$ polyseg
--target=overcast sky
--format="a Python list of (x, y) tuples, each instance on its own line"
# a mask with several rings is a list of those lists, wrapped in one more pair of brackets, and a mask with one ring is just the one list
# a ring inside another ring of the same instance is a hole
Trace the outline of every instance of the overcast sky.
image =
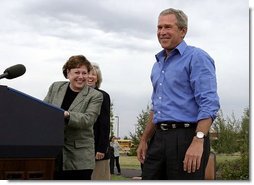
[(65, 80), (61, 71), (62, 66), (71, 55), (84, 54), (91, 62), (95, 62), (100, 65), (103, 77), (102, 88), (110, 94), (114, 107), (114, 114), (120, 117), (120, 136), (129, 136), (129, 132), (134, 132), (137, 117), (151, 102), (152, 88), (150, 78), (151, 67), (155, 61), (154, 55), (161, 50), (156, 35), (156, 30), (158, 15), (162, 10), (171, 7), (183, 10), (189, 16), (189, 28), (185, 40), (187, 44), (202, 48), (209, 53), (215, 61), (219, 96), (223, 113), (231, 117), (233, 111), (237, 118), (241, 117), (244, 109), (249, 106), (249, 0), (227, 0), (138, 0), (131, 0), (125, 1), (113, 0), (8, 0), (0, 0), (0, 70), (1, 74), (9, 66), (20, 63), (25, 65), (27, 70), (23, 76), (12, 80), (2, 79), (0, 83), (24, 92), (42, 100), (46, 95), (49, 86), (53, 81)]

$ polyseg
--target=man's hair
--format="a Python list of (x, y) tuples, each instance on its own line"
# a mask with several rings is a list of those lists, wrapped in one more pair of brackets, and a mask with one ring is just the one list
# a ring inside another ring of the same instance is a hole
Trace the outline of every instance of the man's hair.
[(181, 10), (170, 8), (163, 10), (160, 14), (159, 16), (163, 16), (171, 14), (174, 14), (176, 17), (177, 21), (177, 25), (180, 29), (184, 28), (188, 28), (188, 18), (186, 14)]

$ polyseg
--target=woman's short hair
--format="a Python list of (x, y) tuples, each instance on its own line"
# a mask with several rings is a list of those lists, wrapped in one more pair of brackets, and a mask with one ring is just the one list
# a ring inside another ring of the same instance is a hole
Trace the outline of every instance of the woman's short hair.
[(89, 71), (90, 71), (92, 67), (91, 64), (85, 56), (81, 55), (74, 55), (76, 56), (71, 56), (67, 61), (62, 68), (63, 74), (66, 79), (67, 77), (67, 70), (74, 69), (72, 68), (77, 68), (84, 65), (85, 66), (87, 67), (89, 73)]
[(95, 84), (97, 88), (99, 88), (102, 82), (102, 76), (101, 71), (98, 65), (99, 64), (93, 63), (92, 64), (92, 69), (90, 70), (94, 70), (96, 72), (97, 76), (97, 80), (96, 84)]

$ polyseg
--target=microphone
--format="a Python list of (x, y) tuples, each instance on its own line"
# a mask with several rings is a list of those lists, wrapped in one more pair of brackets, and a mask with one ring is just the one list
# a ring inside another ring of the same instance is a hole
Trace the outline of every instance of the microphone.
[(0, 79), (4, 78), (11, 79), (21, 76), (26, 72), (26, 70), (25, 66), (21, 64), (17, 64), (17, 65), (12, 66), (6, 69), (2, 75), (0, 75)]

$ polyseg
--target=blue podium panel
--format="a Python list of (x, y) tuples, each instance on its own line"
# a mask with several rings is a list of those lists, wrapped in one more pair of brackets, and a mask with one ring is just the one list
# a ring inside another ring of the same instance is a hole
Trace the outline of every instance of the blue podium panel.
[(55, 157), (62, 149), (64, 142), (64, 117), (63, 110), (26, 94), (6, 86), (0, 86), (0, 157)]

